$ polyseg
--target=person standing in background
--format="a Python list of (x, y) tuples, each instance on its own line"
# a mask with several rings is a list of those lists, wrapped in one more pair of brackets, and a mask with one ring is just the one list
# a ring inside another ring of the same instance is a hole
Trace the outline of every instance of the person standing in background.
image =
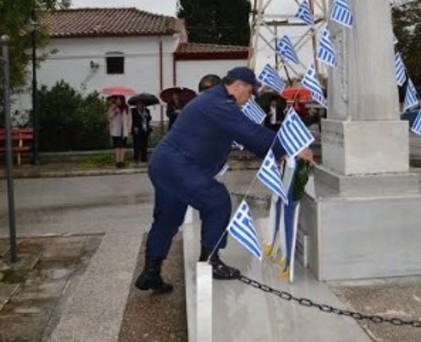
[(143, 102), (140, 100), (136, 102), (136, 106), (131, 109), (132, 119), (132, 127), (133, 143), (134, 153), (133, 157), (136, 164), (140, 162), (147, 162), (147, 157), (148, 139), (149, 135), (152, 130), (150, 124), (152, 118), (149, 110), (145, 106)]
[(172, 129), (171, 128), (184, 106), (185, 105), (180, 99), (179, 93), (175, 92), (174, 92), (172, 96), (172, 101), (169, 102), (167, 108), (166, 114), (169, 119), (169, 121), (168, 130)]
[(125, 150), (127, 146), (127, 139), (132, 127), (132, 117), (129, 113), (129, 108), (126, 103), (124, 96), (117, 95), (110, 97), (111, 104), (108, 109), (107, 113), (109, 124), (109, 129), (113, 142), (113, 146), (115, 153), (115, 160), (117, 168), (121, 168), (125, 166), (124, 159), (125, 161)]

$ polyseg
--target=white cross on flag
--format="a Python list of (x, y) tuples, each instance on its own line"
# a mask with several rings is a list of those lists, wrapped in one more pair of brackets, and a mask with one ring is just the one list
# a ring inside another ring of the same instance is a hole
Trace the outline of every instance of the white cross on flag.
[(249, 99), (244, 105), (241, 110), (249, 119), (258, 124), (261, 124), (266, 116), (266, 114), (262, 108), (252, 99)]
[(334, 0), (332, 7), (330, 18), (332, 20), (346, 27), (351, 28), (353, 24), (353, 15), (351, 10), (349, 4), (348, 0)]
[(293, 45), (291, 41), (286, 34), (281, 39), (277, 40), (276, 48), (276, 52), (278, 53), (285, 58), (296, 64), (299, 64), (299, 60)]
[(308, 2), (305, 0), (300, 4), (300, 5), (295, 17), (300, 19), (306, 23), (308, 25), (312, 27), (314, 27), (314, 18), (310, 9)]
[(418, 96), (417, 92), (414, 85), (412, 81), (408, 77), (406, 92), (404, 100), (403, 111), (405, 111), (410, 108), (415, 106), (419, 103)]
[(227, 229), (232, 236), (242, 245), (254, 255), (261, 261), (263, 255), (261, 246), (259, 241), (257, 237), (257, 233), (250, 215), (250, 210), (245, 200), (242, 200), (238, 208), (230, 222)]
[(322, 105), (322, 106), (327, 107), (327, 103), (322, 90), (319, 82), (316, 76), (316, 72), (314, 67), (312, 63), (308, 67), (306, 72), (301, 82), (303, 86), (311, 91), (312, 97), (315, 101)]
[(268, 64), (267, 63), (261, 72), (257, 77), (259, 81), (268, 86), (274, 90), (278, 92), (280, 92), (285, 88), (285, 84), (282, 80), (277, 72)]
[(286, 117), (278, 133), (278, 137), (282, 145), (287, 153), (290, 157), (294, 157), (313, 142), (314, 138), (311, 134), (298, 115), (291, 106)]
[(257, 174), (257, 176), (261, 182), (265, 185), (284, 201), (284, 203), (288, 204), (287, 192), (281, 178), (279, 167), (277, 166), (275, 158), (272, 149), (270, 149), (265, 158)]
[(317, 58), (329, 66), (336, 68), (338, 67), (338, 61), (337, 63), (336, 53), (332, 43), (330, 39), (330, 34), (327, 24), (323, 29), (321, 34), (321, 38), (319, 42), (319, 46), (317, 54)]

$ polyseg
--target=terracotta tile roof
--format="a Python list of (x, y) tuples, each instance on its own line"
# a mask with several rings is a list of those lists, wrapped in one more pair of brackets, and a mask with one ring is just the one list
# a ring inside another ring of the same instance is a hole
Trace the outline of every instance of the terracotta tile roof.
[(210, 59), (248, 59), (248, 54), (249, 49), (248, 47), (232, 45), (203, 44), (199, 43), (180, 43), (175, 53), (175, 58), (178, 60)]
[(174, 34), (178, 30), (180, 26), (177, 19), (172, 17), (154, 14), (133, 8), (83, 8), (79, 9), (72, 9), (44, 12), (41, 21), (47, 28), (53, 38), (93, 37), (120, 36), (170, 35)]

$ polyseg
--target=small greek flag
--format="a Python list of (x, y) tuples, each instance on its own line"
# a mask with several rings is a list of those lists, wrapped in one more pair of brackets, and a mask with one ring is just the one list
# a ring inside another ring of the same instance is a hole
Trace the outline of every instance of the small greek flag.
[(312, 63), (311, 63), (307, 69), (307, 70), (301, 82), (303, 86), (311, 91), (313, 99), (320, 104), (325, 107), (327, 107), (327, 103), (322, 90), (319, 82), (317, 79), (315, 69)]
[(411, 128), (411, 131), (419, 135), (421, 135), (421, 107), (414, 122)]
[(346, 27), (351, 28), (353, 23), (353, 15), (349, 5), (348, 0), (334, 0), (332, 7), (330, 18), (332, 20)]
[(326, 24), (322, 31), (317, 54), (317, 58), (321, 61), (330, 66), (333, 67), (337, 68), (338, 66), (337, 58), (336, 57), (336, 53), (332, 43), (330, 39), (330, 33), (327, 25)]
[(258, 124), (261, 124), (265, 118), (266, 117), (266, 113), (264, 111), (254, 100), (250, 99), (243, 106), (241, 110), (249, 119)]
[(257, 233), (250, 215), (250, 210), (245, 200), (243, 199), (229, 224), (227, 229), (232, 236), (241, 244), (261, 261), (262, 257), (262, 249), (259, 241), (257, 237)]
[(308, 3), (307, 0), (304, 0), (299, 7), (299, 8), (295, 16), (295, 17), (300, 19), (310, 26), (313, 27), (314, 27), (314, 18), (312, 14)]
[(299, 60), (293, 45), (291, 41), (286, 34), (281, 39), (277, 40), (276, 48), (276, 52), (285, 58), (291, 61), (296, 64), (299, 64)]
[(265, 158), (257, 174), (257, 176), (261, 182), (265, 185), (284, 201), (284, 203), (288, 204), (288, 199), (286, 190), (282, 182), (279, 168), (276, 163), (274, 155), (272, 149), (270, 149)]
[(405, 67), (400, 53), (398, 52), (396, 52), (395, 57), (395, 61), (394, 59), (395, 64), (396, 76), (398, 86), (402, 86), (405, 83), (406, 79)]
[(412, 81), (408, 78), (407, 86), (404, 101), (403, 111), (405, 111), (418, 104), (419, 103), (418, 99), (418, 95), (414, 85)]
[(301, 120), (298, 115), (291, 106), (286, 117), (278, 133), (278, 137), (282, 145), (287, 153), (290, 157), (294, 157), (313, 142), (314, 138)]
[(285, 88), (285, 84), (282, 80), (277, 72), (268, 64), (267, 63), (257, 78), (263, 83), (268, 86), (274, 90), (278, 92), (280, 92)]

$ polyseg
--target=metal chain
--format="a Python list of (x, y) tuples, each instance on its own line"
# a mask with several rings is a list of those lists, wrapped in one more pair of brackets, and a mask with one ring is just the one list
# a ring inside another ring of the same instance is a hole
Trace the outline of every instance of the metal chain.
[(406, 320), (399, 318), (387, 318), (376, 315), (368, 315), (353, 311), (345, 310), (336, 308), (329, 305), (315, 303), (311, 300), (306, 298), (298, 298), (287, 292), (274, 289), (266, 285), (240, 274), (239, 280), (244, 283), (262, 291), (277, 296), (286, 301), (294, 301), (303, 306), (316, 308), (323, 312), (336, 314), (341, 316), (350, 317), (358, 321), (367, 320), (377, 324), (382, 323), (388, 323), (397, 326), (409, 326), (417, 328), (421, 328), (421, 321), (413, 320)]

